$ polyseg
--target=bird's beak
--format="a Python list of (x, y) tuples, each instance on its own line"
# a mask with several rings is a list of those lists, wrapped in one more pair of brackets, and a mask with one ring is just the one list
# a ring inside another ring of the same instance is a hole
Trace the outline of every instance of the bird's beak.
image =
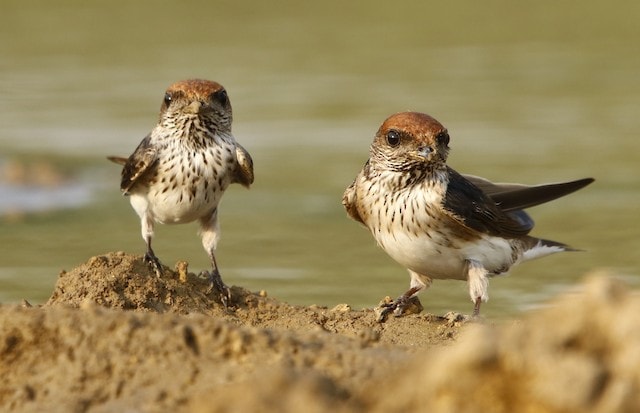
[(197, 100), (191, 103), (184, 108), (184, 111), (187, 113), (197, 114), (200, 113), (203, 108), (203, 106), (201, 102)]
[(416, 151), (412, 151), (411, 154), (414, 159), (419, 161), (423, 161), (423, 162), (428, 160), (429, 156), (433, 151), (433, 148), (429, 146), (425, 146), (425, 147), (418, 148)]

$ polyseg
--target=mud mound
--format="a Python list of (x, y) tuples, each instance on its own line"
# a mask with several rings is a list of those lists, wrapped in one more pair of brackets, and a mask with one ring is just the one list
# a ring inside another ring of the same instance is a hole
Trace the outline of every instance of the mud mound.
[[(214, 302), (214, 293), (207, 295), (208, 283), (206, 279), (189, 272), (187, 262), (178, 262), (175, 271), (165, 266), (163, 275), (159, 278), (143, 260), (141, 256), (126, 255), (123, 251), (94, 257), (87, 262), (68, 272), (62, 270), (51, 297), (45, 305), (50, 306), (61, 304), (77, 307), (85, 303), (91, 302), (102, 306), (119, 309), (164, 312), (170, 311), (182, 314), (195, 312), (204, 313), (212, 311), (216, 306)], [(240, 303), (249, 295), (247, 291), (236, 289), (234, 305)]]
[[(266, 291), (252, 292), (238, 286), (231, 286), (232, 296), (231, 309), (224, 309), (218, 300), (215, 292), (207, 294), (209, 284), (206, 279), (188, 271), (188, 264), (184, 261), (176, 263), (176, 270), (164, 266), (164, 274), (158, 278), (140, 256), (116, 252), (94, 257), (70, 271), (61, 271), (51, 297), (44, 307), (62, 305), (76, 307), (91, 303), (110, 308), (164, 313), (168, 312), (180, 314), (206, 314), (238, 324), (268, 328), (280, 328), (290, 330), (306, 330), (311, 328), (358, 337), (367, 337), (384, 342), (414, 346), (438, 344), (449, 341), (457, 335), (460, 326), (443, 318), (430, 315), (422, 315), (398, 319), (394, 323), (378, 324), (373, 310), (353, 311), (345, 304), (331, 309), (316, 306), (308, 307), (295, 306), (267, 297)], [(419, 324), (422, 328), (411, 328)]]
[(40, 309), (0, 305), (0, 411), (130, 412), (357, 412), (421, 411), (444, 412), (593, 412), (640, 411), (640, 297), (608, 277), (591, 280), (581, 292), (562, 297), (544, 310), (504, 326), (471, 323), (464, 325), (431, 315), (412, 315), (377, 324), (373, 311), (351, 311), (346, 304), (333, 308), (291, 306), (262, 294), (232, 287), (234, 309), (226, 310), (207, 293), (207, 281), (187, 271), (182, 263), (177, 271), (167, 269), (160, 279), (150, 272), (139, 256), (112, 253), (93, 258), (71, 271), (62, 273), (50, 301)]

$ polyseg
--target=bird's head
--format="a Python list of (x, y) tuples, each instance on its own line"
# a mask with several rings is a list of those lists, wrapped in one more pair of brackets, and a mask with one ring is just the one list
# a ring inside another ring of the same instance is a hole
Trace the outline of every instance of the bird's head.
[(222, 85), (212, 81), (197, 79), (190, 79), (177, 82), (173, 84), (166, 90), (160, 110), (160, 122), (168, 120), (178, 121), (182, 119), (193, 119), (197, 118), (205, 124), (218, 131), (230, 132), (232, 120), (232, 108), (226, 91)]
[(428, 169), (445, 165), (449, 151), (449, 136), (445, 127), (435, 119), (428, 115), (415, 112), (401, 112), (386, 119), (379, 129), (371, 146), (371, 162), (377, 168), (395, 171), (404, 171), (416, 169)]

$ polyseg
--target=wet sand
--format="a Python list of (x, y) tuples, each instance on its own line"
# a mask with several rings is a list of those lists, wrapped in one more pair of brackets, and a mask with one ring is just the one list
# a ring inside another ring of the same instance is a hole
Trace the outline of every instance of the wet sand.
[(374, 310), (353, 310), (346, 304), (333, 308), (291, 306), (263, 293), (232, 287), (234, 310), (225, 310), (207, 290), (207, 281), (190, 272), (183, 262), (156, 278), (139, 256), (111, 253), (95, 257), (67, 272), (62, 272), (49, 301), (41, 307), (1, 305), (0, 315), (0, 410), (8, 412), (43, 411), (78, 412), (299, 412), (379, 412), (402, 411), (461, 412), (593, 412), (640, 411), (640, 296), (609, 275), (590, 277), (578, 292), (559, 297), (543, 309), (508, 323), (463, 322), (455, 316), (411, 315), (377, 323)]

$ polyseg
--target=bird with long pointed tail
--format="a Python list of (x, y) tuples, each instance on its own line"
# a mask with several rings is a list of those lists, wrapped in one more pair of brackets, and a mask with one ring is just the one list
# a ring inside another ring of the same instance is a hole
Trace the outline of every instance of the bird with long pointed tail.
[(370, 149), (370, 157), (354, 181), (344, 192), (343, 203), (349, 216), (367, 227), (381, 248), (393, 259), (408, 270), (411, 278), (409, 290), (392, 302), (386, 304), (378, 319), (383, 322), (391, 312), (399, 316), (419, 292), (429, 287), (433, 279), (454, 279), (467, 281), (470, 297), (474, 305), (473, 315), (479, 315), (481, 303), (488, 300), (488, 283), (490, 277), (504, 273), (520, 262), (558, 252), (572, 250), (568, 245), (528, 235), (535, 225), (524, 209), (550, 201), (576, 191), (593, 182), (592, 177), (573, 181), (532, 186), (496, 183), (471, 175), (462, 175), (447, 165), (450, 137), (446, 128), (430, 115), (412, 112), (394, 114), (383, 122), (376, 135)]
[(124, 165), (120, 186), (123, 194), (129, 196), (132, 207), (140, 217), (142, 236), (146, 244), (145, 259), (159, 277), (162, 273), (162, 266), (151, 246), (154, 230), (154, 223), (169, 224), (181, 224), (198, 220), (203, 246), (211, 261), (210, 290), (217, 290), (222, 303), (227, 307), (231, 299), (231, 292), (222, 280), (215, 257), (215, 252), (219, 237), (218, 206), (224, 192), (231, 183), (238, 183), (248, 188), (254, 181), (253, 162), (251, 156), (235, 139), (231, 132), (232, 110), (227, 91), (219, 84), (208, 80), (192, 79), (174, 83), (166, 91), (163, 98), (158, 123), (128, 158), (108, 157), (112, 161)]

